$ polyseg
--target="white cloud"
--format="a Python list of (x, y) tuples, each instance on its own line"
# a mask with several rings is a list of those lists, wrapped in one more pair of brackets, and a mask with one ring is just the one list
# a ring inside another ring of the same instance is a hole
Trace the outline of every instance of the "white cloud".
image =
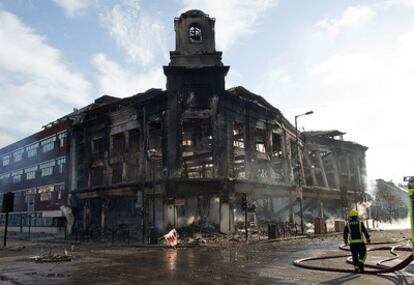
[(133, 0), (129, 1), (123, 1), (119, 4), (113, 6), (112, 8), (101, 15), (102, 21), (105, 26), (120, 48), (123, 49), (127, 56), (127, 61), (134, 63), (140, 63), (147, 65), (153, 62), (155, 54), (159, 53), (167, 60), (166, 56), (168, 55), (164, 39), (166, 35), (165, 29), (157, 15), (145, 12), (140, 6), (140, 0)]
[[(370, 6), (379, 20), (374, 30), (362, 20), (356, 25), (347, 27), (360, 27), (339, 41), (328, 41), (332, 34), (314, 33), (321, 27), (314, 26), (315, 30), (304, 29), (309, 32), (296, 40), (302, 44), (292, 53), (288, 53), (285, 59), (266, 72), (257, 86), (264, 94), (272, 96), (268, 99), (282, 110), (286, 117), (292, 120), (295, 115), (312, 109), (316, 113), (300, 120), (299, 125), (308, 129), (338, 129), (347, 133), (345, 139), (358, 142), (369, 147), (367, 154), (368, 175), (370, 179), (383, 178), (400, 182), (403, 176), (413, 173), (413, 152), (411, 143), (414, 139), (414, 133), (410, 131), (414, 101), (414, 52), (414, 33), (413, 10), (394, 9), (407, 7), (412, 1), (394, 1), (390, 6), (380, 5), (390, 1), (382, 1)], [(339, 33), (344, 26), (338, 23), (353, 22), (337, 20), (335, 33)], [(300, 59), (292, 62), (287, 59), (296, 57)]]
[(79, 15), (95, 2), (97, 0), (52, 0), (52, 1), (65, 10), (66, 14), (71, 17)]
[(133, 73), (125, 69), (115, 62), (107, 58), (104, 54), (100, 53), (95, 55), (93, 58), (93, 63), (99, 72), (99, 78), (98, 80), (100, 85), (101, 93), (121, 97), (130, 96), (137, 93), (145, 91), (151, 88), (159, 88), (163, 89), (165, 85), (165, 78), (161, 67), (153, 68), (149, 72), (140, 74)]
[(345, 52), (332, 55), (313, 69), (309, 76), (308, 81), (313, 94), (317, 94), (311, 98), (319, 109), (318, 122), (324, 122), (326, 128), (341, 128), (350, 133), (350, 138), (365, 144), (371, 148), (368, 152), (369, 163), (368, 168), (371, 178), (381, 177), (399, 181), (404, 174), (408, 175), (413, 166), (412, 161), (413, 154), (411, 143), (414, 139), (414, 134), (410, 131), (412, 119), (412, 106), (414, 106), (414, 86), (411, 81), (414, 76), (414, 32), (408, 32), (395, 36), (392, 42), (377, 43), (368, 49), (362, 50), (357, 54)]
[[(86, 104), (88, 100), (90, 85), (82, 76), (71, 71), (63, 61), (60, 51), (48, 45), (45, 39), (20, 21), (16, 16), (8, 12), (0, 10), (0, 117), (0, 130), (13, 129), (13, 140), (18, 136), (28, 135), (40, 129), (41, 125), (52, 121), (65, 114), (70, 112), (73, 105), (80, 106)], [(10, 142), (8, 137), (0, 136), (0, 145)]]
[(224, 1), (220, 0), (180, 0), (183, 6), (183, 11), (194, 9), (200, 9), (216, 18), (216, 40), (218, 48), (224, 50), (233, 44), (242, 37), (256, 33), (260, 25), (263, 18), (270, 12), (273, 7), (277, 6), (277, 0), (228, 0)]
[(340, 31), (347, 29), (354, 29), (359, 27), (370, 21), (375, 15), (374, 11), (371, 7), (365, 6), (353, 6), (346, 9), (343, 14), (341, 19), (325, 19), (317, 23), (318, 26), (327, 30), (332, 36), (336, 36)]
[(388, 7), (395, 6), (403, 6), (414, 7), (414, 0), (387, 0), (376, 3), (375, 7), (376, 6)]

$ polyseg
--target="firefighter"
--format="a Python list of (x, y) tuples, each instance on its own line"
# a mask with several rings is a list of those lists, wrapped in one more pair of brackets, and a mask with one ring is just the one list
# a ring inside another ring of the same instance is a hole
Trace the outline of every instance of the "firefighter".
[(367, 243), (370, 243), (370, 237), (363, 223), (359, 220), (358, 216), (358, 212), (355, 210), (351, 210), (349, 213), (349, 220), (345, 227), (343, 235), (345, 245), (348, 245), (348, 235), (349, 237), (349, 241), (350, 249), (352, 253), (352, 257), (355, 270), (355, 272), (364, 272), (364, 265), (366, 257), (366, 248), (363, 236), (364, 233)]

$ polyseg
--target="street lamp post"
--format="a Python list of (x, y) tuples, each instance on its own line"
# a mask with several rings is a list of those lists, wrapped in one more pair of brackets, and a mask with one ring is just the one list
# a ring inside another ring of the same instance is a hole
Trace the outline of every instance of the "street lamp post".
[(304, 232), (303, 213), (303, 204), (302, 185), (302, 181), (301, 172), (302, 166), (301, 161), (299, 155), (299, 134), (297, 124), (297, 119), (302, 116), (307, 115), (313, 114), (313, 111), (308, 111), (308, 112), (301, 114), (295, 116), (295, 132), (296, 138), (296, 155), (298, 171), (297, 174), (298, 184), (299, 198), (300, 208), (301, 228), (301, 233), (303, 236)]

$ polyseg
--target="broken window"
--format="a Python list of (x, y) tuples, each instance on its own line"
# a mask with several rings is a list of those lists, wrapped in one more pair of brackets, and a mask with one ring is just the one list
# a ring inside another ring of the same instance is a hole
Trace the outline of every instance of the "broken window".
[[(266, 146), (266, 131), (267, 130), (263, 129), (256, 128), (255, 135), (255, 144), (256, 152), (258, 152), (260, 154), (266, 154), (267, 151)], [(258, 156), (258, 158), (267, 158), (264, 156)]]
[(136, 181), (138, 178), (138, 171), (139, 169), (137, 164), (128, 163), (128, 175), (127, 177), (128, 181)]
[(100, 160), (104, 159), (105, 151), (105, 142), (104, 138), (100, 138), (93, 140), (93, 155), (94, 159), (100, 159)]
[(137, 153), (139, 150), (139, 131), (137, 129), (129, 131), (129, 153)]
[(125, 137), (123, 133), (119, 133), (121, 134), (116, 134), (112, 136), (112, 143), (113, 141), (112, 148), (112, 154), (115, 156), (123, 155), (125, 152)]
[(200, 25), (196, 23), (193, 23), (189, 28), (189, 38), (191, 43), (201, 43), (202, 41), (202, 30)]
[(233, 163), (234, 167), (234, 176), (237, 178), (246, 178), (245, 165), (245, 125), (239, 122), (234, 122), (233, 127), (233, 154), (234, 159)]
[(147, 177), (150, 178), (152, 174), (153, 168), (152, 170), (153, 163), (155, 170), (155, 180), (161, 176), (162, 160), (162, 146), (161, 148), (162, 142), (162, 128), (161, 119), (158, 117), (152, 120), (149, 124), (149, 135), (148, 150), (155, 150), (155, 155), (150, 156), (150, 160), (147, 164)]
[(117, 163), (112, 165), (112, 183), (114, 184), (122, 182), (123, 174), (123, 164), (121, 163)]
[(233, 132), (233, 145), (235, 148), (239, 148), (244, 149), (245, 147), (244, 129), (244, 125), (240, 123), (236, 122), (234, 123)]
[(213, 177), (212, 147), (211, 120), (204, 118), (190, 119), (183, 120), (182, 148), (183, 152), (183, 176), (187, 178), (204, 178)]
[(273, 132), (272, 133), (272, 157), (282, 157), (283, 153), (282, 148), (282, 144), (281, 135), (277, 133)]

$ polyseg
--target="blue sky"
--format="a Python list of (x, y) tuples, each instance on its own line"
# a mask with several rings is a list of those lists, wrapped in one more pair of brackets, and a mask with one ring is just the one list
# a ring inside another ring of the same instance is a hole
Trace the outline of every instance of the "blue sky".
[(369, 1), (295, 0), (106, 0), (0, 0), (0, 148), (39, 130), (41, 126), (86, 104), (104, 94), (125, 97), (154, 87), (165, 88), (165, 79), (161, 66), (168, 64), (168, 52), (175, 48), (173, 19), (183, 11), (193, 8), (202, 9), (216, 19), (216, 35), (217, 49), (223, 51), (223, 62), (231, 67), (226, 83), (227, 87), (242, 85), (248, 89), (263, 96), (292, 121), (295, 114), (313, 110), (314, 114), (300, 119), (299, 126), (304, 129), (339, 129), (348, 133), (344, 138), (370, 147), (367, 157), (369, 179), (383, 178), (401, 182), (403, 175), (414, 175), (413, 150), (411, 145), (414, 135), (408, 130), (413, 120), (411, 115), (414, 104), (414, 0), (373, 0)]

